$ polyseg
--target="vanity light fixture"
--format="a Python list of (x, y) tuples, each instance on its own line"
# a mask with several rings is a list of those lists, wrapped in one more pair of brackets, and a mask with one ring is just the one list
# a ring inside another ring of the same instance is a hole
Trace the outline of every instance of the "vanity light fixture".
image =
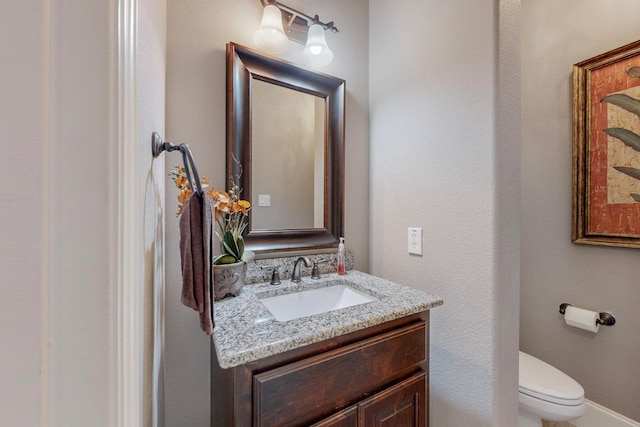
[(302, 59), (305, 64), (312, 67), (321, 67), (329, 64), (333, 58), (333, 53), (329, 48), (326, 42), (323, 28), (318, 24), (313, 24), (308, 28), (307, 42), (302, 52)]
[(278, 54), (287, 50), (289, 39), (305, 46), (302, 52), (302, 59), (305, 64), (314, 67), (320, 67), (329, 64), (333, 58), (333, 53), (329, 48), (326, 42), (324, 31), (329, 30), (333, 32), (339, 32), (333, 22), (325, 23), (320, 21), (318, 15), (312, 17), (298, 11), (275, 0), (260, 0), (264, 8), (263, 19), (260, 27), (254, 34), (254, 41), (259, 48), (270, 53)]
[(283, 29), (281, 11), (274, 5), (267, 5), (264, 9), (261, 25), (258, 30), (254, 33), (253, 37), (254, 41), (259, 48), (274, 54), (285, 52), (289, 46), (289, 40), (285, 34)]

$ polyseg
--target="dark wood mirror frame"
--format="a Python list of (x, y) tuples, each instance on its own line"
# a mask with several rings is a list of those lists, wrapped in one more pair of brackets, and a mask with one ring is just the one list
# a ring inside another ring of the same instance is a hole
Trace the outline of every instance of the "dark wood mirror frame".
[(343, 232), (344, 200), (344, 165), (345, 81), (335, 77), (302, 69), (290, 63), (233, 43), (228, 43), (227, 48), (227, 158), (226, 166), (227, 177), (237, 176), (242, 168), (239, 184), (243, 191), (243, 199), (252, 200), (252, 152), (251, 83), (253, 78), (317, 96), (325, 99), (325, 141), (324, 228), (252, 230), (250, 214), (249, 224), (245, 232), (245, 247), (258, 254), (282, 251), (305, 250), (336, 247)]

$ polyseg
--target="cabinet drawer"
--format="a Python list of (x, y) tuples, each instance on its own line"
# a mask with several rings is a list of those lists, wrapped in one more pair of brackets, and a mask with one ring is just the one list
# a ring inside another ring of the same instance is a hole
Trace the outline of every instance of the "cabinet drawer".
[(390, 332), (262, 373), (255, 375), (253, 381), (254, 403), (254, 425), (272, 427), (286, 425), (307, 425), (312, 421), (361, 399), (371, 392), (413, 372), (426, 359), (426, 322), (420, 322)]

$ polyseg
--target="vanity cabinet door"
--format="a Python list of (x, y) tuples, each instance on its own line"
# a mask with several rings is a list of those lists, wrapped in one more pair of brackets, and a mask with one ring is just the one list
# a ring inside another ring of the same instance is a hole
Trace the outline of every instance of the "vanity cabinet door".
[(359, 426), (374, 427), (425, 427), (427, 418), (426, 407), (426, 373), (421, 372), (359, 403)]
[(426, 373), (420, 372), (405, 380), (380, 392), (356, 405), (351, 406), (311, 426), (312, 427), (426, 427)]
[(358, 427), (358, 406), (354, 405), (343, 410), (319, 422), (312, 425), (311, 427)]
[(352, 344), (254, 375), (253, 380), (254, 427), (308, 426), (310, 422), (331, 411), (345, 407), (369, 395), (372, 390), (378, 390), (412, 374), (426, 359), (426, 322), (413, 324)]

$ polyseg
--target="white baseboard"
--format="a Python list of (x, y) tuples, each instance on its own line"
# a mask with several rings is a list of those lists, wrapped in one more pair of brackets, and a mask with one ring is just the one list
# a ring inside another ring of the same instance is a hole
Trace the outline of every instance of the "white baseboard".
[(586, 400), (586, 406), (587, 406), (585, 415), (579, 419), (571, 422), (578, 427), (640, 427), (640, 423), (630, 419), (598, 404), (592, 401)]

